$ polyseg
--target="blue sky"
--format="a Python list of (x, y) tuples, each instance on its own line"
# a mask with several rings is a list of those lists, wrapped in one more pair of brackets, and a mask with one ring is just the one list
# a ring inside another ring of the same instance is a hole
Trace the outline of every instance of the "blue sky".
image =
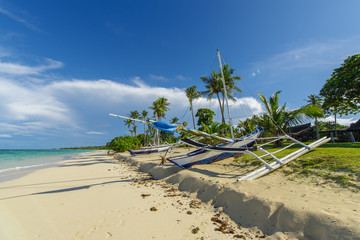
[[(216, 50), (220, 49), (223, 58), (243, 79), (238, 85), (244, 92), (237, 95), (238, 102), (229, 104), (234, 121), (252, 114), (259, 114), (263, 111), (257, 95), (258, 91), (269, 97), (273, 93), (281, 89), (280, 101), (292, 110), (306, 104), (307, 95), (317, 94), (334, 69), (338, 67), (348, 56), (359, 53), (360, 45), (360, 1), (354, 0), (338, 1), (320, 0), (316, 1), (260, 0), (193, 1), (109, 0), (104, 1), (56, 0), (50, 1), (0, 0), (0, 148), (43, 148), (103, 145), (114, 137), (128, 133), (122, 120), (108, 116), (108, 112), (126, 116), (131, 110), (148, 110), (153, 115), (148, 107), (159, 97), (166, 97), (171, 104), (166, 120), (176, 116), (182, 121), (191, 122), (188, 102), (183, 89), (196, 84), (199, 90), (205, 90), (199, 76), (209, 75), (212, 69), (218, 69)], [(213, 109), (217, 114), (217, 120), (221, 121), (216, 101), (200, 99), (194, 103), (196, 108), (205, 107)], [(346, 124), (357, 120), (360, 116), (342, 116), (340, 122)]]

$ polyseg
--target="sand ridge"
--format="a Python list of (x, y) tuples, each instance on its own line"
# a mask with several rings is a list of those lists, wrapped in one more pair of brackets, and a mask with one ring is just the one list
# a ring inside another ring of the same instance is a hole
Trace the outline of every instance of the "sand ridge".
[[(284, 233), (289, 237), (301, 239), (360, 239), (360, 215), (359, 210), (360, 194), (330, 184), (314, 183), (308, 180), (290, 180), (278, 171), (256, 180), (244, 182), (236, 182), (237, 177), (243, 174), (237, 165), (233, 163), (233, 159), (229, 159), (210, 164), (200, 165), (184, 170), (168, 162), (163, 166), (159, 166), (161, 159), (159, 154), (131, 157), (126, 153), (122, 153), (115, 156), (136, 166), (141, 170), (150, 173), (155, 179), (163, 179), (167, 182), (178, 185), (179, 189), (195, 194), (200, 199), (216, 207), (222, 207), (227, 214), (236, 222), (248, 227), (256, 226), (271, 238), (280, 239), (279, 234)], [(177, 149), (171, 154), (180, 155), (192, 149)]]

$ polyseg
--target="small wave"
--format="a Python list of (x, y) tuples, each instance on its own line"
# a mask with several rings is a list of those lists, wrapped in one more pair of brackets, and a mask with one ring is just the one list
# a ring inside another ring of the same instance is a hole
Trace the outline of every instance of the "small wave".
[(0, 173), (3, 173), (13, 171), (18, 171), (34, 168), (46, 166), (53, 165), (50, 163), (46, 163), (48, 164), (40, 164), (25, 166), (20, 166), (4, 169), (0, 169)]

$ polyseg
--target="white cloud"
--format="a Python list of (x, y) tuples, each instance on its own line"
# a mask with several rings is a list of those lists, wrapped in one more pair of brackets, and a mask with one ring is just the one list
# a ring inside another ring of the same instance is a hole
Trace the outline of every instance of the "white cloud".
[[(338, 116), (336, 120), (338, 124), (346, 126), (350, 126), (351, 123), (355, 123), (358, 119), (354, 118), (340, 118)], [(330, 122), (334, 122), (335, 120), (334, 116), (329, 116), (329, 117), (321, 119), (319, 119), (319, 121)]]
[[(108, 121), (108, 113), (112, 112), (117, 114), (124, 115), (128, 114), (132, 110), (147, 110), (151, 118), (152, 112), (149, 108), (154, 100), (160, 97), (166, 97), (171, 104), (169, 113), (168, 111), (166, 120), (175, 117), (182, 118), (185, 112), (190, 114), (188, 100), (183, 89), (175, 88), (154, 87), (146, 85), (140, 78), (136, 77), (132, 79), (133, 85), (120, 83), (109, 80), (66, 80), (53, 82), (28, 85), (0, 78), (0, 83), (2, 87), (0, 90), (0, 109), (2, 113), (0, 117), (0, 131), (6, 134), (26, 135), (39, 134), (46, 134), (46, 131), (54, 132), (56, 129), (71, 128), (81, 132), (82, 128), (84, 134), (100, 135), (104, 133), (101, 129), (85, 130), (91, 125), (102, 124)], [(238, 112), (246, 109), (250, 112), (249, 115), (256, 114), (262, 111), (260, 103), (255, 98), (239, 98), (237, 102), (229, 102), (234, 118), (239, 117)], [(198, 108), (204, 107), (213, 109), (216, 113), (219, 104), (215, 98), (208, 102), (204, 97), (194, 102), (195, 113)], [(100, 124), (97, 119), (103, 119)]]

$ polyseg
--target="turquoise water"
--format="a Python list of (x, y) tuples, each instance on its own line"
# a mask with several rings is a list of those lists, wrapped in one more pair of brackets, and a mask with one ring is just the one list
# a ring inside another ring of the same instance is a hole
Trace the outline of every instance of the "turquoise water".
[(16, 178), (35, 170), (41, 168), (45, 168), (55, 166), (57, 162), (68, 159), (76, 155), (88, 152), (92, 152), (88, 150), (30, 150), (24, 150), (4, 149), (0, 149), (0, 182)]

